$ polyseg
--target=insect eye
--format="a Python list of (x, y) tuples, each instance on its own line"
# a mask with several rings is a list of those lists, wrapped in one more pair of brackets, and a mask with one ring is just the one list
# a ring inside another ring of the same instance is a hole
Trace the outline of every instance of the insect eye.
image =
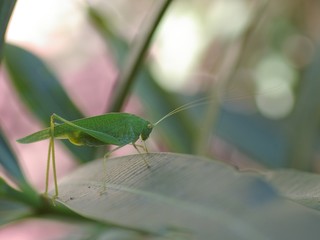
[(152, 129), (153, 127), (153, 126), (150, 122), (147, 126), (147, 128)]

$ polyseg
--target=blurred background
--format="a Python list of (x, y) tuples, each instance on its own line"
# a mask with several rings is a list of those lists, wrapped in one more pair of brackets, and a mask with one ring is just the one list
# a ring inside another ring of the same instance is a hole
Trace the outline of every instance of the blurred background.
[[(320, 31), (318, 25), (320, 21), (320, 2), (316, 0), (266, 1), (236, 0), (193, 0), (185, 1), (179, 0), (171, 4), (154, 36), (143, 67), (136, 78), (122, 110), (133, 113), (155, 122), (170, 111), (184, 104), (203, 97), (211, 99), (208, 103), (185, 111), (166, 119), (156, 128), (147, 144), (150, 152), (165, 151), (202, 155), (229, 163), (241, 169), (292, 168), (314, 172), (320, 172), (319, 149), (319, 116), (320, 104), (318, 90), (320, 86)], [(35, 187), (41, 191), (44, 187), (45, 169), (48, 141), (25, 145), (18, 145), (15, 140), (49, 125), (49, 114), (54, 112), (70, 120), (83, 117), (102, 114), (111, 109), (116, 87), (123, 84), (117, 80), (125, 65), (127, 57), (152, 17), (156, 1), (141, 0), (137, 1), (120, 0), (116, 1), (106, 1), (18, 0), (6, 34), (6, 42), (11, 44), (6, 49), (0, 75), (0, 122), (2, 130), (14, 149), (28, 178)], [(57, 155), (58, 173), (60, 178), (80, 163), (87, 162), (102, 155), (106, 150), (74, 147), (58, 143)], [(114, 154), (119, 155), (135, 153), (133, 147), (129, 146)]]

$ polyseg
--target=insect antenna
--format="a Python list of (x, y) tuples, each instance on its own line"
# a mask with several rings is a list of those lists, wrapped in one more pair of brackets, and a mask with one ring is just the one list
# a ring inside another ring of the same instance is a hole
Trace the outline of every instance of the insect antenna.
[[(185, 110), (191, 108), (202, 105), (206, 104), (213, 101), (215, 101), (219, 100), (212, 97), (204, 97), (202, 98), (201, 98), (183, 105), (175, 109), (168, 113), (155, 123), (154, 122), (153, 126), (159, 125), (158, 124), (167, 118), (177, 113)], [(241, 99), (252, 98), (252, 96), (236, 96), (234, 97), (228, 98), (225, 100), (229, 101), (232, 101)], [(258, 94), (258, 96), (263, 95), (270, 93), (270, 90), (276, 90), (280, 91), (281, 90), (278, 85), (274, 86), (273, 86), (264, 93), (260, 94)]]
[(154, 122), (153, 126), (159, 125), (158, 124), (167, 118), (177, 113), (185, 110), (191, 108), (205, 104), (206, 104), (213, 99), (209, 98), (211, 97), (205, 97), (201, 98), (183, 105), (175, 109), (168, 113), (155, 123)]

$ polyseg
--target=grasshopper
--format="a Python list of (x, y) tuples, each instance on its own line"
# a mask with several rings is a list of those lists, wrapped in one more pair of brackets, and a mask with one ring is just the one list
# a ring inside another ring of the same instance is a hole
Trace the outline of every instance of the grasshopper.
[[(153, 129), (155, 127), (161, 122), (170, 116), (179, 112), (208, 102), (208, 98), (202, 98), (195, 101), (188, 103), (177, 108), (167, 114), (155, 123), (153, 123), (133, 114), (125, 113), (110, 113), (71, 121), (67, 120), (56, 114), (52, 114), (50, 120), (50, 127), (39, 131), (17, 140), (20, 143), (26, 144), (49, 139), (49, 147), (48, 152), (46, 172), (45, 195), (48, 195), (50, 163), (52, 159), (53, 176), (55, 191), (54, 199), (59, 195), (57, 179), (55, 157), (55, 150), (54, 139), (68, 139), (72, 144), (80, 146), (91, 146), (93, 147), (105, 145), (114, 145), (118, 147), (105, 154), (104, 160), (113, 152), (128, 144), (132, 144), (136, 150), (140, 153), (138, 147), (143, 147), (147, 153), (147, 149), (145, 143)], [(144, 147), (136, 144), (139, 138), (144, 142)], [(145, 163), (149, 167), (148, 162), (144, 159)], [(62, 122), (59, 125), (56, 121)]]

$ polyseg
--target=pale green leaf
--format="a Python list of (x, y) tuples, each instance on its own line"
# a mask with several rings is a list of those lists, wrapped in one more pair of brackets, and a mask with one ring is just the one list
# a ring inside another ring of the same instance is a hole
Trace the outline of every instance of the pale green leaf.
[[(317, 239), (320, 233), (319, 226), (320, 216), (317, 212), (283, 199), (263, 178), (246, 173), (240, 173), (225, 164), (196, 156), (163, 153), (126, 156), (108, 160), (106, 173), (103, 169), (103, 161), (99, 160), (85, 165), (63, 180), (60, 185), (60, 201), (75, 212), (92, 219), (110, 222), (158, 233), (172, 233), (191, 238), (202, 239), (301, 239), (306, 236), (310, 239)], [(146, 167), (143, 158), (149, 162), (151, 167)], [(103, 184), (106, 178), (108, 183)]]
[(320, 174), (315, 174), (309, 173), (296, 170), (278, 170), (272, 171), (267, 173), (267, 178), (270, 183), (280, 192), (280, 194), (289, 199), (298, 203), (314, 209), (320, 210)]

